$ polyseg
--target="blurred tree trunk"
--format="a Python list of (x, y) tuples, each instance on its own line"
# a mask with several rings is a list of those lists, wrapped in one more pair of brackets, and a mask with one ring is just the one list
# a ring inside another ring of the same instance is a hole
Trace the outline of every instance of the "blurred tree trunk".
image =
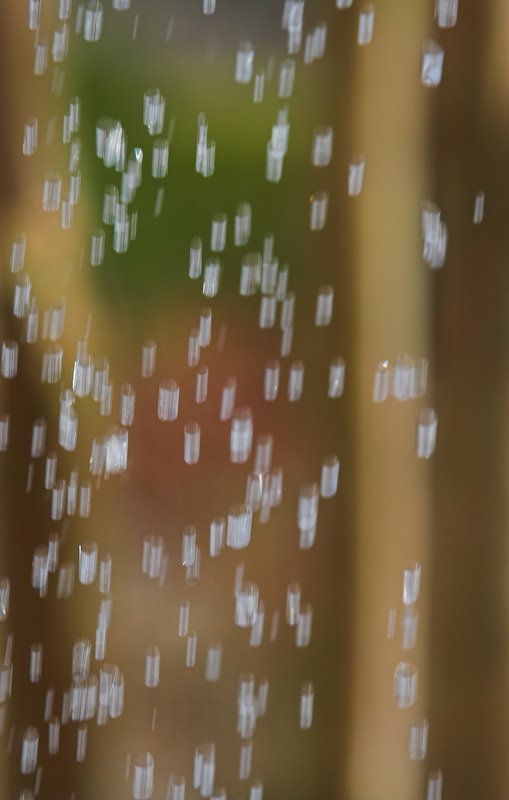
[[(507, 438), (508, 360), (509, 241), (507, 220), (509, 177), (507, 99), (508, 95), (507, 4), (476, 1), (460, 5), (459, 27), (440, 38), (446, 49), (443, 86), (439, 96), (436, 144), (437, 200), (448, 223), (450, 244), (447, 262), (436, 283), (436, 328), (437, 398), (440, 432), (436, 463), (435, 494), (436, 501), (432, 564), (430, 682), (432, 736), (430, 740), (431, 756), (444, 770), (444, 793), (451, 800), (476, 800), (480, 797), (505, 798), (509, 790), (507, 765), (509, 693), (507, 678), (508, 656), (508, 541), (507, 537), (508, 503)], [(486, 192), (485, 219), (481, 225), (473, 225), (474, 196), (479, 189)]]
[[(366, 157), (365, 187), (360, 197), (351, 199), (356, 253), (352, 268), (356, 276), (355, 387), (355, 448), (357, 521), (355, 622), (352, 684), (353, 700), (348, 795), (352, 800), (387, 800), (423, 797), (421, 769), (408, 759), (408, 736), (410, 721), (416, 716), (426, 716), (426, 622), (425, 591), (421, 596), (418, 649), (406, 654), (400, 650), (402, 568), (412, 560), (421, 560), (426, 583), (429, 575), (427, 552), (429, 530), (430, 464), (418, 461), (415, 450), (416, 411), (428, 400), (403, 403), (390, 399), (381, 405), (372, 402), (374, 370), (379, 362), (388, 359), (392, 364), (399, 353), (429, 357), (429, 274), (421, 259), (422, 246), (419, 229), (420, 203), (426, 194), (428, 94), (419, 81), (420, 47), (431, 17), (429, 3), (392, 0), (377, 6), (373, 43), (358, 49), (355, 62), (354, 151)], [(409, 711), (396, 710), (392, 698), (393, 673), (397, 662), (407, 660), (415, 662), (419, 670), (418, 705)], [(388, 608), (398, 606), (398, 623), (394, 642), (386, 639)]]

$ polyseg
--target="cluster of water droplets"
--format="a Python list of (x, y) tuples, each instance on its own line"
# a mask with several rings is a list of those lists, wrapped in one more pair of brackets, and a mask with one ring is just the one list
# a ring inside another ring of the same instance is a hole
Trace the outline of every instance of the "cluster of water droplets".
[[(278, 434), (255, 433), (257, 401), (298, 403), (306, 390), (339, 401), (345, 390), (345, 361), (337, 354), (322, 371), (321, 383), (307, 387), (305, 361), (292, 357), (293, 333), (301, 312), (301, 325), (325, 329), (333, 321), (335, 294), (333, 285), (317, 286), (314, 298), (295, 295), (288, 265), (279, 261), (274, 233), (253, 242), (252, 231), (257, 207), (240, 196), (233, 217), (220, 210), (211, 217), (209, 232), (197, 231), (189, 246), (189, 262), (180, 269), (192, 282), (202, 308), (179, 345), (195, 381), (194, 399), (184, 398), (170, 363), (164, 365), (167, 376), (152, 385), (151, 415), (162, 424), (180, 426), (180, 447), (170, 455), (194, 469), (210, 431), (197, 410), (214, 402), (214, 424), (228, 426), (229, 447), (223, 458), (245, 470), (245, 497), (233, 497), (221, 516), (212, 516), (206, 535), (194, 527), (192, 508), (181, 534), (181, 548), (172, 551), (163, 537), (149, 532), (140, 537), (140, 569), (146, 580), (165, 586), (170, 564), (177, 564), (190, 588), (200, 581), (202, 565), (228, 550), (244, 551), (281, 503), (294, 503), (295, 547), (307, 551), (315, 545), (320, 505), (337, 496), (341, 463), (336, 453), (323, 452), (321, 470), (286, 499), (283, 468), (272, 461)], [(108, 479), (128, 472), (130, 431), (136, 426), (136, 386), (127, 377), (114, 384), (107, 355), (91, 351), (90, 320), (73, 353), (66, 353), (61, 342), (71, 308), (61, 295), (48, 307), (41, 308), (25, 265), (29, 238), (21, 233), (12, 243), (9, 266), (13, 277), (12, 315), (19, 324), (19, 339), (7, 338), (1, 345), (0, 372), (3, 379), (16, 380), (20, 361), (41, 341), (40, 382), (61, 387), (57, 404), (31, 425), (26, 490), (30, 494), (38, 480), (49, 499), (43, 510), (58, 529), (26, 559), (35, 595), (70, 600), (77, 582), (96, 596), (95, 640), (77, 637), (69, 654), (69, 685), (61, 688), (61, 713), (55, 714), (55, 692), (49, 675), (43, 714), (18, 735), (7, 723), (13, 676), (13, 636), (9, 634), (0, 669), (0, 730), (24, 777), (35, 776), (33, 785), (21, 795), (27, 800), (40, 792), (45, 757), (59, 753), (62, 728), (72, 722), (76, 762), (86, 760), (90, 721), (111, 725), (123, 715), (125, 682), (122, 665), (108, 662), (108, 635), (114, 622), (112, 584), (113, 556), (96, 541), (81, 541), (70, 549), (66, 541), (69, 518), (91, 518), (95, 497)], [(68, 169), (47, 171), (42, 188), (42, 210), (59, 216), (62, 231), (72, 229), (75, 210), (81, 199), (81, 138), (95, 141), (95, 153), (106, 173), (99, 227), (89, 233), (88, 262), (95, 269), (104, 264), (110, 246), (116, 254), (126, 253), (149, 210), (136, 208), (136, 196), (148, 173), (158, 186), (153, 216), (162, 214), (166, 178), (170, 179), (174, 121), (167, 119), (167, 101), (158, 88), (149, 88), (135, 99), (152, 146), (147, 155), (119, 119), (99, 118), (94, 129), (82, 127), (80, 97), (70, 97), (61, 120), (61, 140), (68, 148)], [(212, 344), (221, 352), (225, 329), (215, 325), (213, 300), (221, 293), (222, 257), (229, 244), (244, 250), (238, 258), (238, 295), (258, 305), (257, 332), (279, 328), (279, 347), (266, 362), (261, 384), (248, 387), (256, 403), (238, 402), (239, 376), (232, 374), (222, 386), (218, 403), (209, 397), (209, 368), (202, 362)], [(265, 178), (270, 184), (284, 181), (291, 126), (290, 102), (302, 67), (326, 56), (327, 23), (305, 28), (305, 0), (285, 0), (281, 24), (287, 38), (287, 52), (275, 79), (277, 99), (285, 102), (279, 109), (266, 147)], [(313, 607), (296, 579), (286, 589), (286, 608), (269, 610), (257, 583), (240, 563), (234, 577), (230, 624), (245, 630), (250, 647), (277, 640), (281, 616), (293, 630), (297, 651), (312, 645)], [(58, 23), (51, 38), (40, 34), (41, 0), (28, 0), (28, 28), (34, 32), (34, 74), (41, 77), (54, 62), (53, 94), (60, 97), (65, 76), (60, 66), (68, 56), (74, 34), (92, 45), (105, 35), (108, 14), (100, 0), (58, 2)], [(257, 723), (268, 711), (269, 679), (243, 672), (236, 687), (239, 780), (249, 782), (249, 800), (263, 800), (263, 782), (252, 777), (252, 757)], [(384, 359), (374, 368), (373, 403), (420, 402), (427, 393), (428, 360), (421, 356), (396, 355), (392, 363)], [(221, 641), (206, 642), (208, 632), (193, 628), (191, 601), (179, 604), (176, 637), (185, 641), (184, 667), (194, 669), (204, 640), (203, 675), (207, 684), (219, 683), (226, 651)], [(216, 744), (208, 741), (189, 754), (189, 774), (168, 776), (167, 799), (184, 800), (187, 781), (201, 797), (226, 800), (228, 790), (216, 787)], [(248, 101), (262, 104), (271, 81), (270, 69), (257, 63), (254, 44), (244, 39), (232, 55), (232, 81), (251, 87)], [(433, 270), (445, 265), (448, 230), (435, 203), (426, 200), (421, 207), (423, 259)], [(401, 649), (406, 652), (416, 647), (421, 567), (417, 563), (404, 568), (401, 617)], [(87, 474), (75, 467), (64, 473), (59, 449), (72, 454), (80, 450), (80, 409), (88, 399), (104, 422), (90, 444)], [(149, 750), (125, 761), (132, 800), (150, 800), (154, 793), (156, 759)], [(333, 161), (336, 135), (331, 125), (317, 125), (308, 147), (317, 182)], [(194, 170), (207, 179), (215, 175), (216, 141), (211, 138), (206, 116), (199, 112)], [(416, 702), (418, 669), (406, 660), (395, 667), (393, 694), (397, 708), (410, 709)], [(436, 446), (437, 414), (425, 404), (416, 411), (416, 457), (429, 459)], [(437, 87), (441, 81), (445, 51), (431, 39), (422, 46), (420, 78), (424, 87)], [(307, 731), (313, 724), (314, 690), (312, 674), (295, 694), (295, 725)], [(364, 155), (352, 155), (341, 191), (353, 199), (360, 195), (369, 176)], [(156, 690), (164, 668), (161, 643), (152, 643), (142, 654), (144, 687)], [(318, 188), (309, 199), (309, 230), (320, 233), (330, 221), (330, 198), (327, 190)], [(136, 370), (142, 382), (155, 380), (158, 343), (147, 337), (136, 357)], [(421, 719), (410, 722), (408, 752), (411, 760), (426, 759), (428, 722)], [(359, 7), (357, 45), (369, 46), (375, 34), (375, 5)], [(45, 679), (43, 642), (33, 642), (28, 653), (28, 680), (35, 684)], [(40, 135), (38, 117), (29, 117), (21, 134), (23, 156), (37, 157)], [(455, 26), (458, 0), (436, 0), (436, 18), (440, 29)], [(5, 576), (0, 579), (0, 624), (8, 625), (10, 604), (17, 587)], [(10, 411), (0, 416), (0, 452), (10, 452)], [(429, 774), (427, 800), (441, 799), (442, 774), (437, 770)], [(483, 222), (484, 193), (475, 196), (474, 224)], [(398, 610), (389, 611), (387, 638), (395, 638)], [(114, 11), (130, 12), (131, 0), (113, 0)], [(216, 0), (203, 0), (203, 15), (216, 14)], [(55, 136), (55, 120), (49, 120), (45, 144)], [(353, 0), (335, 0), (337, 9), (350, 9)], [(47, 433), (55, 418), (57, 434), (49, 443)], [(133, 39), (140, 19), (134, 16)]]

